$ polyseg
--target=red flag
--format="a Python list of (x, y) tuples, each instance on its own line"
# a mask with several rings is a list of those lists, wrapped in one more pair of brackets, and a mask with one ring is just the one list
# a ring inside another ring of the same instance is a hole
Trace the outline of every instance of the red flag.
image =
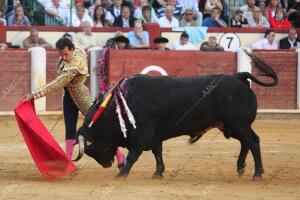
[(15, 110), (15, 114), (18, 124), (28, 148), (35, 163), (44, 178), (51, 179), (59, 178), (68, 175), (76, 169), (75, 165), (71, 161), (67, 159), (66, 155), (50, 133), (37, 116), (35, 110), (33, 101), (29, 102), (22, 100), (16, 105)]

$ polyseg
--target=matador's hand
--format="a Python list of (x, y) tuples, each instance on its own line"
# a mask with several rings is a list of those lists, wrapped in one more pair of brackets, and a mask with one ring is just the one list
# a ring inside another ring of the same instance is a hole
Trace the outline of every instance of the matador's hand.
[(25, 101), (29, 102), (30, 101), (35, 98), (34, 97), (32, 94), (33, 93), (30, 93), (25, 96)]

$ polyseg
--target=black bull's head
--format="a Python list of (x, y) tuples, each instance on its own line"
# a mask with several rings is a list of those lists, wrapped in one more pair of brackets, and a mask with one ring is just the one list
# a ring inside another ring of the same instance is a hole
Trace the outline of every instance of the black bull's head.
[(101, 136), (101, 130), (107, 131), (107, 129), (98, 126), (98, 123), (96, 123), (90, 128), (88, 127), (86, 121), (88, 120), (85, 120), (85, 122), (82, 127), (79, 128), (77, 132), (77, 139), (79, 146), (79, 153), (76, 159), (72, 161), (76, 161), (80, 160), (84, 153), (93, 158), (103, 167), (106, 168), (111, 167), (114, 160), (114, 155), (115, 157), (117, 147), (111, 144), (111, 142)]

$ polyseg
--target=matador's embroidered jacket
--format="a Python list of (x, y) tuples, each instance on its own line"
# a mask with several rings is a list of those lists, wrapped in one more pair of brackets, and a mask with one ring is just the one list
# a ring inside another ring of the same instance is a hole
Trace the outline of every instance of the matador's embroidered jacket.
[(89, 90), (84, 84), (88, 75), (87, 57), (86, 53), (82, 49), (75, 45), (75, 49), (73, 53), (73, 56), (70, 62), (68, 63), (64, 61), (60, 58), (56, 79), (45, 85), (37, 89), (32, 92), (34, 99), (37, 99), (47, 95), (65, 87), (67, 87), (71, 97), (78, 108), (83, 115), (86, 115), (92, 103), (90, 95)]

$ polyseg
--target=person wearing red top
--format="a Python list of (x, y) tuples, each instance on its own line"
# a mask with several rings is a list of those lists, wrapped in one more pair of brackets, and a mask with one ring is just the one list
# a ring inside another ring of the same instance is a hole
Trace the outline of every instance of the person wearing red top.
[(271, 28), (291, 28), (292, 26), (290, 22), (287, 20), (289, 19), (284, 16), (284, 10), (282, 8), (278, 8), (275, 13), (275, 16), (274, 17), (270, 19), (270, 24)]

